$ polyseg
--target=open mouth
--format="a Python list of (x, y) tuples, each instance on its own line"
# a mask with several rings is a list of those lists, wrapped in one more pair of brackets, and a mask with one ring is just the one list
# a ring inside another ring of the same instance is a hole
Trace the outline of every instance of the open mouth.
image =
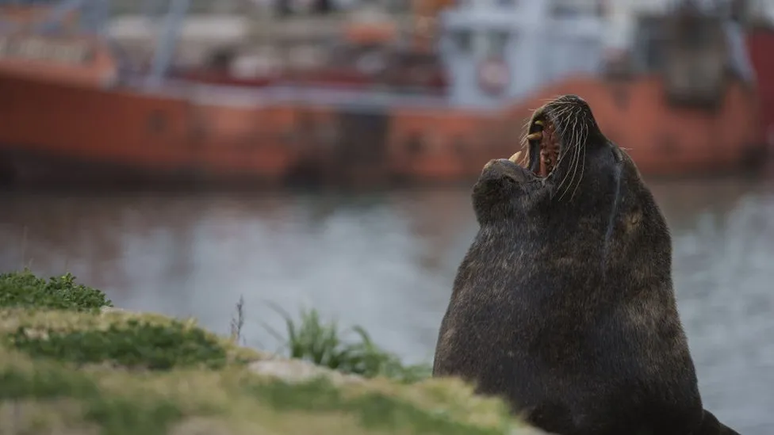
[[(538, 177), (545, 178), (552, 174), (556, 167), (560, 154), (561, 147), (559, 138), (554, 123), (547, 117), (540, 114), (533, 118), (526, 138), (529, 145), (529, 152), (527, 161), (528, 169), (534, 173)], [(521, 153), (520, 151), (510, 159), (517, 163)]]

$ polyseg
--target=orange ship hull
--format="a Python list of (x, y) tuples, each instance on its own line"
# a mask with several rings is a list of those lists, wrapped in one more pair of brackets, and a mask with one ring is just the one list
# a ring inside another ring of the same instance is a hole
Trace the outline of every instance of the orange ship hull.
[[(715, 112), (673, 107), (666, 102), (660, 78), (644, 76), (626, 83), (609, 82), (595, 77), (570, 79), (540, 91), (513, 108), (489, 113), (438, 106), (420, 107), (395, 106), (377, 111), (308, 103), (263, 103), (259, 100), (210, 97), (195, 98), (164, 93), (146, 93), (133, 89), (112, 89), (56, 82), (50, 79), (0, 72), (0, 153), (5, 161), (6, 180), (11, 169), (17, 179), (71, 177), (93, 178), (131, 175), (137, 178), (162, 178), (216, 182), (247, 179), (252, 183), (281, 184), (298, 179), (319, 182), (378, 183), (400, 180), (419, 182), (449, 182), (473, 180), (489, 158), (511, 155), (519, 147), (523, 123), (534, 109), (557, 94), (572, 93), (588, 100), (602, 129), (614, 141), (628, 150), (643, 174), (665, 176), (744, 171), (759, 163), (765, 149), (756, 94), (739, 83), (730, 83), (719, 108)], [(74, 172), (71, 163), (83, 164)]]
[(541, 92), (539, 96), (526, 104), (531, 107), (537, 107), (547, 98), (566, 93), (580, 95), (590, 104), (599, 125), (608, 138), (627, 150), (644, 175), (658, 176), (709, 175), (745, 171), (754, 168), (764, 156), (765, 150), (760, 117), (760, 105), (756, 92), (739, 82), (730, 82), (717, 109), (712, 111), (672, 105), (668, 102), (661, 78), (643, 76), (631, 82), (612, 82), (593, 78), (569, 80)]
[(770, 56), (774, 48), (774, 28), (763, 28), (752, 31), (747, 40), (748, 44), (748, 48), (752, 62), (755, 66), (761, 102), (761, 115), (764, 133), (769, 149), (770, 153), (774, 152), (774, 57)]

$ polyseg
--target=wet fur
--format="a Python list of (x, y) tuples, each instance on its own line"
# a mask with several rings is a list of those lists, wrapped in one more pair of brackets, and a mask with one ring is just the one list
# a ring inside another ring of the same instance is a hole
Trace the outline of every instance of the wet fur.
[[(676, 306), (671, 277), (671, 239), (665, 219), (629, 156), (601, 133), (586, 102), (574, 96), (564, 96), (539, 109), (553, 121), (563, 143), (556, 171), (545, 181), (534, 176), (529, 170), (503, 159), (488, 163), (472, 191), (473, 205), (480, 228), (458, 270), (449, 306), (441, 324), (433, 369), (433, 376), (459, 376), (475, 384), (481, 394), (502, 396), (530, 423), (549, 432), (564, 435), (724, 435), (737, 433), (718, 422), (712, 414), (703, 410), (694, 367)], [(533, 164), (539, 153), (534, 148), (528, 157)]]

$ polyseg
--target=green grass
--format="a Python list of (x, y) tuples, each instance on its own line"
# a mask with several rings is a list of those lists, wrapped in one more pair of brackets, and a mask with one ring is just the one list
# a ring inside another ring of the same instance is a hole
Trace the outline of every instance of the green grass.
[(282, 382), (262, 383), (247, 383), (243, 388), (253, 395), (271, 404), (273, 408), (282, 411), (302, 411), (314, 413), (339, 412), (345, 411), (357, 416), (358, 422), (365, 428), (377, 430), (386, 430), (390, 432), (401, 431), (416, 434), (434, 433), (448, 435), (482, 435), (503, 433), (500, 428), (481, 428), (467, 424), (460, 424), (451, 419), (444, 412), (427, 412), (416, 408), (411, 402), (390, 396), (381, 392), (371, 392), (353, 397), (349, 397), (324, 378), (312, 380), (301, 385)]
[(52, 277), (48, 280), (41, 279), (26, 270), (21, 272), (6, 273), (0, 274), (0, 308), (10, 308), (61, 309), (83, 311), (98, 309), (104, 307), (111, 307), (112, 303), (101, 291), (76, 283), (74, 276), (68, 273), (59, 277)]
[[(203, 364), (214, 369), (225, 364), (225, 351), (199, 329), (186, 329), (181, 322), (173, 322), (167, 325), (152, 325), (136, 321), (122, 326), (112, 325), (106, 330), (75, 331), (38, 331), (33, 335), (21, 326), (9, 337), (11, 346), (37, 357), (49, 357), (81, 364), (106, 362), (132, 368), (167, 369), (180, 365)], [(375, 344), (368, 333), (360, 325), (342, 330), (335, 320), (325, 321), (316, 310), (301, 310), (298, 322), (281, 309), (275, 308), (284, 316), (287, 336), (283, 337), (271, 330), (285, 345), (288, 357), (300, 359), (346, 373), (367, 377), (384, 376), (405, 382), (414, 382), (430, 376), (429, 364), (403, 365), (396, 356)], [(0, 274), (0, 307), (13, 308), (57, 309), (83, 311), (113, 306), (103, 292), (77, 283), (75, 277), (69, 274), (44, 280), (26, 271)], [(238, 344), (244, 322), (244, 302), (241, 297), (236, 307), (236, 316), (231, 322), (231, 336)]]
[[(5, 339), (10, 348), (24, 352), (35, 358), (51, 358), (81, 365), (106, 363), (134, 369), (167, 370), (177, 366), (202, 365), (211, 368), (220, 368), (226, 364), (227, 352), (215, 338), (201, 329), (187, 327), (183, 322), (173, 321), (163, 324), (154, 324), (134, 319), (122, 324), (110, 324), (107, 328), (69, 331), (61, 331), (54, 328), (41, 328), (37, 325), (29, 326), (20, 325), (14, 332), (6, 335)], [(88, 311), (113, 306), (101, 291), (78, 284), (71, 274), (44, 280), (36, 277), (28, 271), (0, 275), (0, 307), (68, 310), (73, 311)]]
[(50, 364), (39, 365), (31, 372), (11, 367), (0, 371), (0, 400), (11, 400), (16, 402), (24, 400), (38, 400), (44, 403), (63, 398), (76, 401), (80, 404), (82, 421), (100, 426), (102, 435), (128, 435), (138, 433), (153, 435), (161, 435), (166, 434), (170, 425), (182, 418), (182, 413), (174, 404), (168, 400), (151, 397), (147, 400), (139, 401), (103, 394), (98, 384), (88, 376), (71, 369)]
[(65, 332), (49, 329), (42, 331), (21, 326), (7, 338), (11, 348), (25, 352), (34, 357), (45, 357), (74, 363), (80, 365), (89, 364), (108, 363), (134, 369), (168, 370), (174, 367), (180, 367), (201, 365), (210, 368), (223, 368), (227, 361), (227, 353), (225, 348), (213, 338), (199, 328), (188, 328), (180, 322), (174, 321), (167, 325), (156, 325), (136, 320), (131, 320), (122, 325), (112, 324), (105, 330), (90, 330)]
[[(454, 404), (442, 405), (428, 400), (436, 384), (417, 391), (418, 397), (388, 388), (343, 389), (324, 378), (295, 383), (257, 377), (244, 372), (229, 370), (221, 372), (211, 371), (214, 380), (196, 376), (197, 372), (184, 372), (178, 375), (167, 371), (150, 378), (133, 378), (130, 373), (86, 372), (48, 362), (38, 362), (33, 369), (0, 365), (0, 404), (9, 401), (28, 404), (26, 412), (37, 411), (37, 416), (67, 413), (67, 419), (77, 422), (76, 427), (96, 427), (102, 435), (125, 435), (141, 433), (155, 435), (170, 434), (173, 428), (194, 417), (218, 419), (225, 428), (231, 420), (250, 421), (258, 431), (244, 433), (279, 433), (358, 434), (374, 433), (468, 435), (508, 434), (514, 426), (500, 403), (466, 396), (469, 401), (468, 414), (460, 414)], [(75, 405), (60, 410), (56, 406), (64, 399)], [(478, 420), (470, 417), (477, 409), (483, 417)], [(179, 385), (188, 383), (191, 391), (179, 390)], [(49, 428), (54, 420), (35, 423)], [(330, 423), (331, 416), (335, 416), (337, 422)], [(261, 432), (267, 428), (275, 428), (268, 432)]]
[[(428, 364), (405, 365), (393, 354), (384, 350), (375, 344), (368, 333), (361, 326), (355, 326), (348, 329), (341, 329), (335, 320), (324, 321), (315, 309), (308, 310), (302, 309), (299, 322), (294, 321), (289, 314), (276, 307), (274, 308), (284, 316), (287, 336), (286, 345), (289, 357), (309, 361), (315, 364), (350, 374), (355, 374), (367, 377), (384, 376), (404, 382), (414, 382), (430, 376), (431, 368)], [(355, 340), (345, 340), (349, 334)], [(279, 334), (273, 332), (275, 336), (282, 340)]]
[(324, 321), (315, 310), (303, 310), (297, 322), (286, 315), (288, 356), (366, 378), (361, 381), (345, 382), (326, 375), (305, 382), (256, 374), (250, 364), (275, 357), (236, 345), (244, 322), (243, 300), (237, 305), (238, 318), (232, 324), (232, 339), (221, 337), (198, 327), (193, 320), (176, 320), (160, 315), (101, 310), (112, 305), (102, 292), (77, 283), (72, 274), (42, 280), (25, 271), (0, 275), (0, 433), (41, 433), (127, 435), (202, 434), (224, 435), (253, 433), (340, 435), (387, 434), (519, 434), (522, 426), (512, 419), (505, 404), (499, 400), (474, 396), (472, 387), (454, 379), (428, 379), (429, 366), (403, 366), (395, 356), (378, 347), (361, 327), (340, 329), (335, 321)]
[[(158, 326), (136, 321), (123, 325), (111, 325), (108, 329), (76, 331), (36, 330), (34, 334), (21, 326), (8, 337), (11, 347), (26, 352), (35, 357), (48, 357), (80, 364), (97, 363), (110, 363), (132, 368), (161, 369), (199, 364), (213, 368), (222, 367), (226, 360), (225, 351), (200, 329), (185, 327), (180, 321)], [(430, 364), (403, 365), (397, 356), (379, 347), (362, 327), (340, 328), (335, 320), (325, 321), (315, 309), (302, 309), (298, 321), (280, 308), (274, 307), (284, 317), (286, 328), (285, 337), (269, 329), (284, 345), (287, 356), (346, 373), (367, 377), (384, 376), (404, 382), (415, 382), (430, 376)], [(82, 285), (69, 273), (62, 276), (42, 279), (26, 271), (0, 274), (0, 308), (24, 308), (87, 311), (112, 306), (112, 302), (99, 290)], [(236, 306), (236, 314), (230, 325), (232, 339), (239, 344), (244, 320), (244, 301), (241, 297)]]

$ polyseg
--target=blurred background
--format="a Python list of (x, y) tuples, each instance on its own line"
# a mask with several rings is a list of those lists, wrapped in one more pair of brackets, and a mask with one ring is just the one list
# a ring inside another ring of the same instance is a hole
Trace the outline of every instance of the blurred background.
[(28, 268), (47, 276), (71, 272), (83, 283), (106, 291), (117, 307), (198, 318), (205, 327), (227, 334), (237, 300), (244, 296), (246, 344), (272, 351), (282, 344), (265, 327), (282, 330), (284, 320), (268, 305), (275, 304), (292, 313), (305, 306), (345, 325), (362, 324), (379, 344), (409, 362), (431, 362), (441, 317), (445, 311), (456, 269), (477, 229), (470, 202), (470, 187), (486, 161), (518, 151), (529, 112), (557, 94), (574, 93), (589, 101), (605, 134), (629, 151), (655, 195), (672, 229), (674, 278), (679, 307), (693, 353), (705, 404), (723, 421), (746, 435), (774, 434), (774, 102), (774, 1), (568, 0), (6, 0), (0, 2), (0, 272)]

